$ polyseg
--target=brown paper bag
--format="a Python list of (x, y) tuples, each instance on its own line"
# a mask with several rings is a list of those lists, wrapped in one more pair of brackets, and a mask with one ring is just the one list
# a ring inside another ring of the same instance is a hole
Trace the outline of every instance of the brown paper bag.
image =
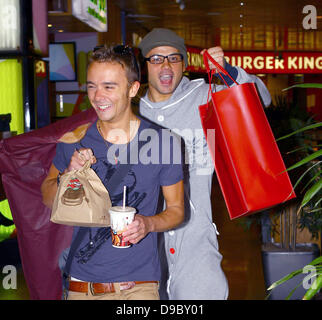
[(92, 168), (90, 168), (90, 163), (88, 160), (80, 170), (73, 170), (61, 176), (59, 185), (54, 202), (50, 221), (55, 223), (74, 226), (105, 227), (110, 226), (109, 208), (111, 207), (111, 201), (107, 190)]

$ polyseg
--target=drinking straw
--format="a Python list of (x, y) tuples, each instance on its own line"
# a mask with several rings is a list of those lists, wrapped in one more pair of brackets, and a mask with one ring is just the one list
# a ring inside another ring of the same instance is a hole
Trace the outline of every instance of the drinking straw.
[(126, 194), (126, 186), (124, 186), (123, 195), (123, 209), (125, 209)]

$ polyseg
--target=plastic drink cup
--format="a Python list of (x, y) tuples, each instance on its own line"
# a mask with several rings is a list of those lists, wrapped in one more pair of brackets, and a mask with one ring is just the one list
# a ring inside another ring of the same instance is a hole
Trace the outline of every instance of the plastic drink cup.
[(135, 208), (126, 206), (125, 207), (121, 206), (114, 206), (109, 209), (111, 226), (112, 243), (113, 247), (118, 248), (127, 248), (131, 246), (131, 242), (125, 242), (123, 239), (123, 232), (127, 230), (127, 226), (133, 221), (136, 210)]

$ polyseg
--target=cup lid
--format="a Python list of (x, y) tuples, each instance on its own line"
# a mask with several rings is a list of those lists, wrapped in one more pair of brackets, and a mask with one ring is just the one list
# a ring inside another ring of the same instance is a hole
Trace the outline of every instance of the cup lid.
[(132, 207), (126, 206), (125, 208), (122, 206), (113, 206), (115, 207), (112, 207), (108, 210), (112, 211), (117, 212), (136, 212), (136, 209)]

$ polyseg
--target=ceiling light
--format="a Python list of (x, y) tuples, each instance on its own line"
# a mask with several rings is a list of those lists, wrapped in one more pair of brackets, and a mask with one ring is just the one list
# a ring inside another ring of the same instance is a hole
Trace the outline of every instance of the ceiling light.
[(58, 29), (60, 30), (56, 30), (61, 33), (65, 31), (62, 29)]
[(184, 10), (185, 8), (185, 4), (184, 0), (175, 0), (176, 3), (180, 5), (179, 6), (180, 10)]
[(48, 24), (48, 28), (51, 28), (53, 25), (52, 24)]

